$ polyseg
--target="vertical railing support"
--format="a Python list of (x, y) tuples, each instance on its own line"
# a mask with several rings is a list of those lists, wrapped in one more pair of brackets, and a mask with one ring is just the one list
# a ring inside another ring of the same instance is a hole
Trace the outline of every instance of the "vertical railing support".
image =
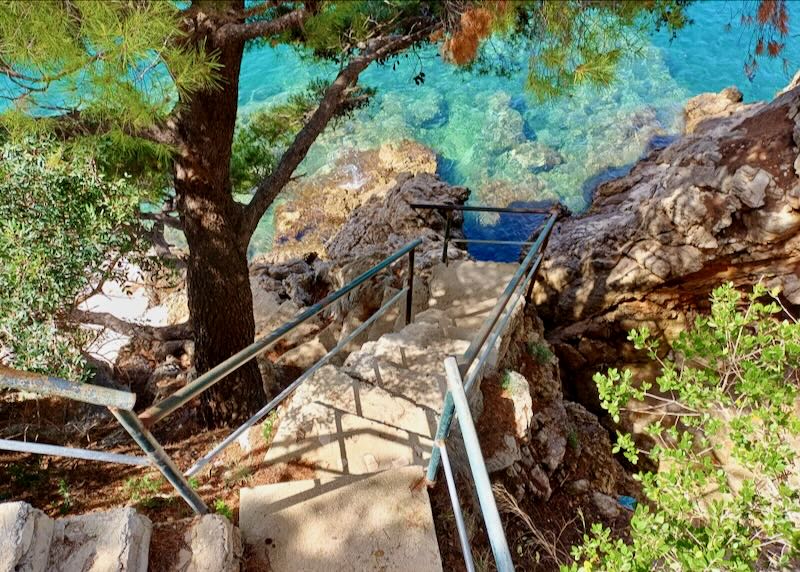
[(408, 291), (406, 297), (405, 320), (405, 325), (409, 325), (412, 320), (413, 294), (414, 280), (415, 252), (415, 248), (412, 248), (408, 254)]
[(474, 562), (472, 556), (469, 537), (467, 533), (466, 528), (454, 477), (444, 441), (438, 441), (435, 448), (441, 452), (446, 481), (452, 505), (456, 524), (462, 548), (462, 552), (467, 572), (475, 572)]
[(130, 411), (109, 407), (111, 412), (158, 469), (181, 496), (198, 515), (208, 514), (209, 509), (193, 489), (154, 437), (144, 426), (135, 414)]
[(451, 233), (452, 215), (450, 209), (446, 213), (446, 222), (445, 229), (443, 250), (442, 255), (442, 263), (447, 264), (448, 260), (448, 245)]
[[(435, 441), (445, 441), (451, 425), (454, 412), (454, 403), (450, 391), (447, 391), (444, 400), (442, 414), (439, 421), (435, 437)], [(433, 447), (426, 475), (428, 483), (435, 483), (439, 466), (441, 459), (441, 455), (438, 447)]]
[(452, 356), (445, 359), (445, 366), (448, 388), (453, 400), (475, 487), (498, 572), (514, 572), (514, 567), (490, 481), (467, 399), (457, 361)]

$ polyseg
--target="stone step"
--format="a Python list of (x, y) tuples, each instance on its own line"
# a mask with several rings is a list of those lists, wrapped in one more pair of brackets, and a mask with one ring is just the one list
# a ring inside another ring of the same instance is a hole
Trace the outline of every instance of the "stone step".
[(429, 307), (442, 310), (454, 317), (475, 316), (488, 313), (504, 290), (519, 266), (515, 263), (506, 263), (475, 261), (452, 261), (448, 265), (440, 264), (433, 269), (429, 285), (430, 289)]
[(421, 320), (406, 327), (399, 332), (384, 335), (379, 340), (366, 343), (357, 351), (348, 356), (343, 369), (353, 376), (377, 386), (393, 394), (401, 396), (436, 415), (440, 413), (446, 386), (443, 362), (448, 355), (460, 355), (470, 345), (465, 341), (446, 338), (442, 329), (448, 326), (441, 314), (427, 311), (419, 316)]
[(148, 555), (152, 524), (148, 518), (139, 514), (132, 508), (122, 508), (113, 510), (63, 518), (55, 520), (47, 568), (48, 572), (145, 572), (148, 567)]
[(405, 467), (364, 476), (348, 476), (327, 480), (303, 480), (242, 489), (240, 493), (240, 522), (243, 538), (261, 560), (268, 561), (272, 572), (296, 571), (315, 572), (379, 570), (383, 571), (436, 572), (443, 570), (427, 490), (423, 482), (423, 467)]
[[(228, 519), (219, 514), (208, 514), (198, 517), (154, 525), (150, 553), (150, 569), (165, 570), (172, 572), (239, 572), (243, 555), (243, 546), (240, 531)], [(164, 539), (163, 547), (159, 539)]]
[(265, 464), (272, 465), (278, 463), (301, 465), (314, 471), (316, 476), (322, 478), (349, 474), (356, 475), (409, 465), (421, 465), (429, 458), (435, 426), (433, 418), (422, 408), (410, 401), (371, 384), (356, 380), (334, 366), (326, 366), (299, 387), (281, 413), (277, 431), (265, 458)]
[(54, 527), (53, 520), (41, 511), (24, 502), (10, 502), (0, 504), (0, 572), (43, 572), (47, 570), (48, 558)]

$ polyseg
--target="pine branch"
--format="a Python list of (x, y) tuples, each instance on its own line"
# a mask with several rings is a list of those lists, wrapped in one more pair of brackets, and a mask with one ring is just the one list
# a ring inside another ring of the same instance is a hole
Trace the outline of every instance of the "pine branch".
[(176, 147), (180, 144), (180, 139), (177, 134), (174, 123), (171, 118), (163, 121), (159, 121), (145, 127), (135, 127), (127, 123), (112, 124), (86, 118), (76, 109), (55, 118), (55, 133), (60, 137), (66, 139), (81, 135), (100, 135), (111, 132), (116, 127), (128, 136), (145, 140), (164, 145)]
[(265, 20), (248, 23), (226, 23), (214, 31), (214, 44), (220, 46), (233, 41), (241, 42), (262, 37), (270, 37), (290, 29), (301, 26), (310, 14), (306, 9), (300, 8), (271, 20)]
[(261, 218), (279, 193), (290, 180), (294, 171), (307, 154), (311, 146), (329, 123), (336, 115), (341, 106), (346, 100), (351, 88), (356, 82), (360, 74), (374, 61), (384, 59), (397, 53), (422, 40), (432, 32), (434, 26), (428, 26), (401, 36), (394, 35), (375, 38), (370, 41), (362, 52), (343, 68), (325, 92), (317, 108), (282, 156), (278, 164), (271, 174), (257, 185), (252, 199), (245, 209), (240, 224), (239, 233), (240, 239), (246, 247)]

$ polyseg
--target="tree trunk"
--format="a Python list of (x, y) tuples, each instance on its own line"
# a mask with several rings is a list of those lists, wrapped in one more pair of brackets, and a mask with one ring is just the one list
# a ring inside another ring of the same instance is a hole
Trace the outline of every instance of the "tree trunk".
[[(206, 39), (206, 50), (219, 54), (221, 88), (192, 94), (179, 116), (178, 125), (181, 148), (174, 161), (177, 203), (189, 249), (187, 269), (188, 302), (195, 338), (195, 364), (199, 375), (253, 342), (255, 331), (247, 258), (247, 241), (241, 239), (239, 231), (242, 208), (232, 197), (229, 170), (238, 101), (238, 81), (244, 42), (227, 42), (218, 48), (210, 35)], [(219, 382), (202, 396), (202, 417), (209, 427), (240, 422), (259, 408), (266, 400), (256, 362), (252, 361)]]

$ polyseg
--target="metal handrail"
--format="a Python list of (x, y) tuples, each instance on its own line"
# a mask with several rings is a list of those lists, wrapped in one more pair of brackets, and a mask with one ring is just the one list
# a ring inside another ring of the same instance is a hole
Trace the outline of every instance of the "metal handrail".
[[(13, 370), (0, 366), (0, 387), (64, 397), (107, 407), (111, 413), (144, 452), (147, 457), (140, 457), (19, 441), (0, 440), (0, 449), (62, 456), (142, 466), (149, 465), (156, 467), (196, 513), (202, 515), (210, 511), (186, 478), (196, 473), (256, 422), (265, 416), (354, 339), (404, 297), (406, 301), (405, 322), (409, 324), (412, 318), (415, 250), (422, 242), (422, 238), (410, 242), (341, 288), (301, 313), (295, 318), (221, 363), (180, 390), (151, 407), (138, 416), (133, 411), (136, 394), (89, 384), (82, 384), (52, 377)], [(407, 284), (345, 338), (281, 393), (196, 463), (183, 475), (148, 428), (231, 373), (276, 343), (297, 327), (399, 260), (408, 254), (409, 271)]]
[(526, 246), (535, 244), (527, 241), (515, 241), (484, 239), (475, 239), (469, 238), (457, 239), (451, 238), (452, 211), (469, 212), (480, 212), (531, 215), (558, 214), (562, 208), (559, 203), (554, 203), (547, 207), (524, 208), (514, 207), (499, 207), (443, 203), (418, 202), (420, 203), (410, 203), (411, 208), (435, 210), (445, 213), (445, 230), (441, 261), (446, 264), (448, 263), (448, 246), (450, 242), (466, 244), (490, 244), (503, 245)]
[(397, 293), (371, 316), (313, 365), (243, 424), (222, 441), (184, 473), (187, 477), (195, 475), (217, 455), (234, 442), (237, 438), (279, 405), (302, 384), (326, 364), (345, 347), (369, 327), (408, 292), (409, 288), (405, 287)]
[[(432, 451), (426, 475), (427, 482), (434, 484), (439, 464), (443, 464), (467, 570), (473, 569), (472, 555), (463, 525), (463, 520), (445, 444), (454, 416), (457, 415), (473, 479), (497, 568), (500, 572), (513, 572), (514, 567), (488, 475), (466, 395), (482, 374), (485, 364), (508, 324), (524, 292), (526, 300), (530, 301), (534, 281), (543, 260), (544, 250), (560, 213), (557, 206), (548, 211), (550, 215), (519, 266), (460, 360), (452, 356), (447, 358), (444, 363), (448, 386), (434, 442), (436, 446)], [(468, 210), (483, 210), (483, 206)]]
[(133, 393), (92, 384), (69, 381), (63, 379), (45, 375), (22, 371), (0, 366), (0, 387), (22, 391), (62, 397), (86, 403), (129, 410), (133, 409), (137, 396)]
[(444, 363), (447, 380), (448, 391), (452, 395), (465, 448), (481, 510), (492, 550), (497, 566), (498, 572), (513, 572), (514, 566), (493, 492), (488, 472), (482, 452), (462, 380), (459, 365), (453, 356), (446, 358)]
[[(410, 260), (410, 273), (413, 272), (413, 250), (423, 242), (420, 238), (412, 241), (359, 276), (342, 288), (324, 298), (300, 314), (293, 320), (278, 328), (266, 336), (249, 345), (182, 388), (140, 414), (139, 417), (145, 426), (152, 426), (178, 408), (194, 398), (249, 361), (279, 341), (300, 325), (321, 312), (327, 307), (383, 270), (408, 253)], [(407, 306), (407, 319), (410, 319), (409, 309), (412, 302), (409, 298)], [(412, 289), (407, 294), (412, 296)], [(412, 277), (409, 283), (413, 283)]]
[(513, 293), (536, 257), (541, 251), (558, 217), (557, 213), (553, 213), (546, 222), (538, 237), (497, 301), (493, 309), (487, 318), (465, 352), (459, 365), (462, 375), (466, 373), (497, 322)]

